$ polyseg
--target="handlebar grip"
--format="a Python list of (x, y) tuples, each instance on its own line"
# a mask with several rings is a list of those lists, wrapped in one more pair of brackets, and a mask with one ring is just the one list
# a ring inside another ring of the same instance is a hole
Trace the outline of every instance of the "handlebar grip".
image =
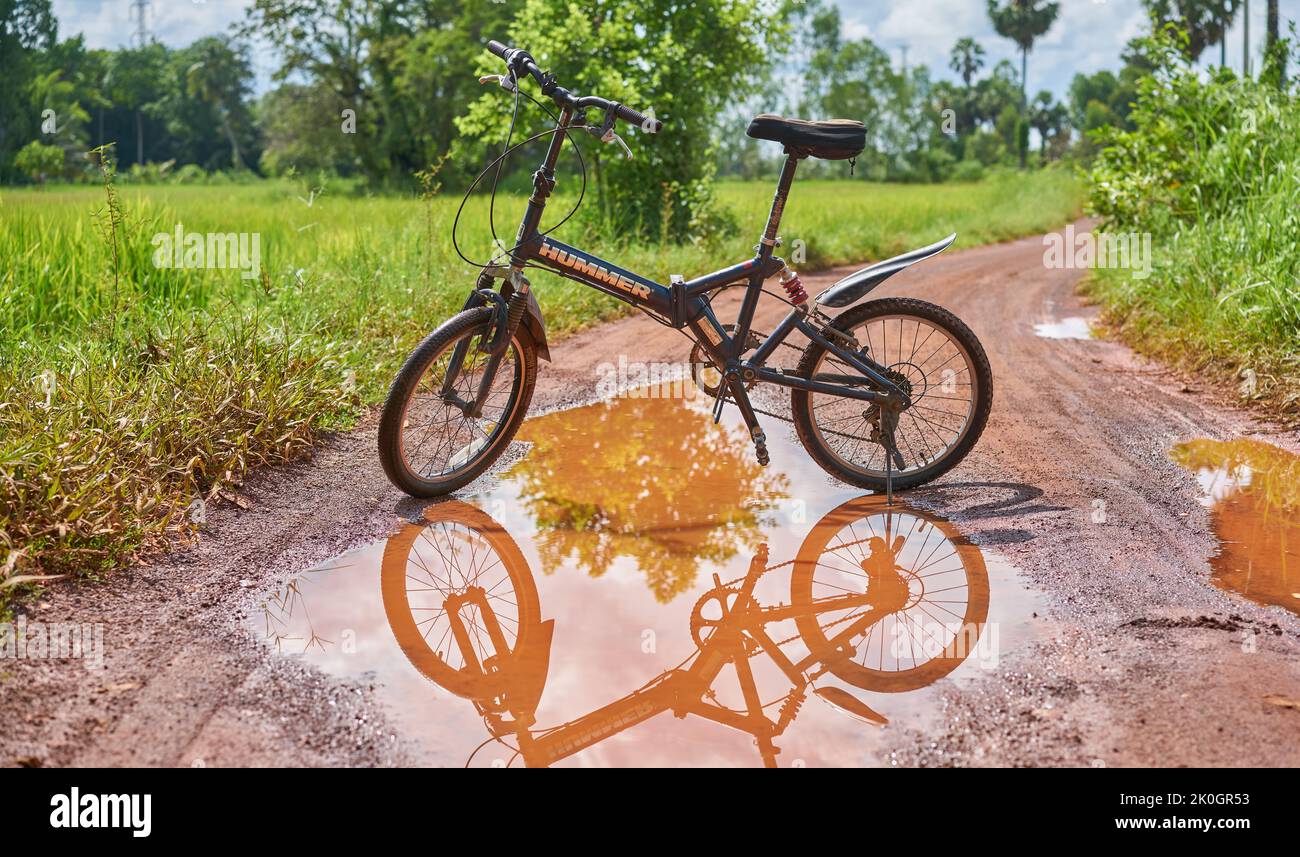
[(626, 122), (636, 125), (649, 133), (658, 133), (663, 127), (662, 121), (650, 118), (636, 110), (620, 103), (616, 112), (619, 118)]
[(487, 44), (487, 49), (492, 53), (500, 58), (504, 59), (508, 50), (507, 46), (495, 40), (490, 40)]

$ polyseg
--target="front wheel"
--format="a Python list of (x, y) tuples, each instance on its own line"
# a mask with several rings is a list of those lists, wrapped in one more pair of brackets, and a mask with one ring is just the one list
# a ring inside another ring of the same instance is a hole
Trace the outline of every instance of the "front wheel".
[(505, 450), (525, 416), (536, 383), (537, 349), (527, 329), (521, 324), (497, 367), (478, 415), (468, 413), (489, 365), (489, 355), (479, 348), (492, 338), (494, 310), (488, 306), (463, 311), (432, 332), (410, 355), (391, 386), (379, 425), (379, 456), (387, 476), (398, 488), (415, 497), (433, 497), (450, 493), (476, 479)]
[[(986, 424), (992, 403), (992, 376), (987, 356), (973, 332), (953, 314), (933, 304), (910, 298), (886, 298), (857, 305), (838, 316), (831, 326), (857, 339), (862, 354), (889, 370), (891, 379), (909, 395), (911, 405), (900, 413), (893, 440), (898, 453), (892, 468), (895, 489), (904, 490), (932, 481), (959, 463), (976, 443)], [(851, 398), (796, 389), (792, 390), (792, 409), (797, 435), (810, 456), (828, 473), (850, 484), (880, 492), (886, 490), (886, 448), (871, 436), (881, 430), (881, 413), (874, 404)], [(796, 370), (799, 377), (844, 384), (848, 379), (865, 388), (872, 386), (859, 372), (815, 342), (808, 345)]]

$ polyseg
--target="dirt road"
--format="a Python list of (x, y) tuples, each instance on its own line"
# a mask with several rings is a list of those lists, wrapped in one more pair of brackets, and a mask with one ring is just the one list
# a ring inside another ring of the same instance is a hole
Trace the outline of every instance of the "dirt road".
[[(941, 690), (940, 715), (927, 725), (894, 729), (888, 738), (891, 761), (906, 765), (1300, 765), (1300, 712), (1265, 698), (1300, 699), (1300, 618), (1280, 609), (1261, 607), (1211, 585), (1209, 559), (1217, 547), (1194, 475), (1171, 462), (1167, 450), (1180, 439), (1256, 436), (1295, 450), (1299, 441), (1226, 406), (1214, 391), (1142, 362), (1117, 343), (1036, 336), (1035, 323), (1089, 315), (1074, 296), (1079, 271), (1044, 269), (1042, 241), (1035, 239), (946, 254), (891, 280), (878, 294), (907, 294), (945, 305), (969, 323), (989, 351), (996, 381), (995, 409), (983, 438), (967, 461), (937, 484), (909, 495), (909, 503), (945, 515), (976, 543), (1006, 557), (1043, 596), (1047, 633), (1004, 658), (997, 673), (973, 684)], [(312, 462), (260, 474), (244, 488), (250, 508), (212, 508), (200, 543), (101, 584), (53, 588), (28, 615), (28, 622), (104, 622), (106, 657), (102, 671), (51, 661), (0, 661), (0, 760), (7, 764), (92, 765), (399, 764), (412, 758), (407, 737), (384, 718), (366, 685), (345, 684), (273, 653), (240, 626), (253, 595), (280, 577), (386, 535), (398, 521), (415, 517), (421, 507), (390, 488), (375, 460), (373, 423), (327, 444)], [(641, 361), (686, 360), (686, 340), (644, 318), (628, 318), (552, 347), (555, 363), (543, 366), (537, 404), (550, 409), (592, 399), (597, 365), (627, 354)], [(804, 278), (814, 294), (843, 271)], [(783, 308), (767, 300), (759, 324), (770, 324)]]

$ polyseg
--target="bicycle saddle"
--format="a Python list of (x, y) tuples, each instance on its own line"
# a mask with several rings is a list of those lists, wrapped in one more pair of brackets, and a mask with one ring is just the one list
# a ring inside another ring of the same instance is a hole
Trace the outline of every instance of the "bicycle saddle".
[(842, 119), (819, 121), (789, 119), (772, 114), (761, 114), (752, 120), (746, 132), (748, 137), (781, 143), (799, 155), (834, 160), (854, 158), (862, 152), (866, 143), (866, 131), (863, 122)]

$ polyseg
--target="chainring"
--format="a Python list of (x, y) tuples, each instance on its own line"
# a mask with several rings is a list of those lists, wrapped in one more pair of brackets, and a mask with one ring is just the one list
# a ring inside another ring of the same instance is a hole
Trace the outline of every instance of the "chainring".
[[(702, 344), (697, 342), (690, 352), (690, 360), (692, 377), (697, 386), (710, 397), (717, 398), (721, 391), (722, 368), (717, 366)], [(743, 354), (759, 347), (762, 343), (762, 338), (751, 330), (748, 336)], [(724, 329), (730, 336), (735, 334), (736, 324), (725, 324)], [(757, 383), (757, 379), (746, 382), (746, 390), (752, 390)]]

